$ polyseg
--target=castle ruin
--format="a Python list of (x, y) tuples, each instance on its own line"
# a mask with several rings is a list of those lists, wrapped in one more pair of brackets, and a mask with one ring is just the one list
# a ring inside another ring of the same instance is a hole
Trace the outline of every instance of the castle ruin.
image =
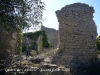
[(94, 11), (93, 7), (90, 6), (86, 4), (80, 3), (76, 3), (68, 5), (67, 5), (60, 10), (57, 10), (56, 13), (58, 19), (59, 25), (59, 31), (58, 40), (59, 52), (57, 58), (58, 56), (58, 63), (64, 65), (70, 64), (73, 60), (77, 61), (81, 61), (83, 60), (88, 61), (88, 60), (97, 58), (96, 45), (97, 28), (94, 21), (93, 20), (93, 15)]

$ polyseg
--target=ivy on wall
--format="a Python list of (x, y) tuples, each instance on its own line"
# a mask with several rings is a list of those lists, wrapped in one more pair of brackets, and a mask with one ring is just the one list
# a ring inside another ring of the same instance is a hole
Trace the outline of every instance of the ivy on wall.
[(23, 33), (21, 32), (17, 32), (18, 42), (18, 54), (22, 52), (22, 43)]
[[(37, 41), (40, 35), (41, 37), (42, 35), (41, 45), (40, 43), (41, 48), (49, 48), (51, 46), (49, 42), (48, 41), (47, 35), (46, 35), (45, 31), (42, 30), (38, 31), (37, 31), (33, 33), (33, 32), (24, 33), (24, 37), (26, 36), (28, 36), (26, 37), (30, 39), (34, 41), (31, 43), (31, 46), (29, 46), (29, 49), (34, 50), (38, 50), (38, 46)], [(25, 45), (23, 45), (23, 52), (26, 48)]]
[(16, 26), (15, 32), (17, 32), (17, 39), (18, 37), (17, 41), (18, 45), (17, 46), (17, 52), (19, 55), (22, 51), (22, 39), (23, 41), (22, 37), (23, 39), (23, 34), (20, 28)]
[[(6, 51), (6, 50), (11, 48), (11, 44), (10, 46), (9, 41), (13, 39), (12, 34), (12, 33), (17, 32), (17, 43), (16, 48), (17, 46), (17, 50), (16, 54), (20, 54), (18, 53), (22, 52), (22, 39), (23, 35), (21, 29), (16, 26), (16, 28), (10, 28), (9, 26), (5, 25), (0, 25), (0, 36), (1, 34), (0, 41), (1, 39), (0, 45), (1, 43), (0, 49), (4, 51)], [(6, 48), (3, 48), (4, 47)]]

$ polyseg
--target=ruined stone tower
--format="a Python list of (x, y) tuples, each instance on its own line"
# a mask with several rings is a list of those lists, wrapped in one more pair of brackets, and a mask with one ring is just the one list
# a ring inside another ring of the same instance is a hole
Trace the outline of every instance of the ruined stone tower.
[(90, 7), (89, 5), (81, 3), (74, 3), (76, 4), (67, 5), (60, 10), (56, 11), (57, 19), (58, 17), (59, 27), (59, 34), (58, 39), (59, 39), (58, 43), (59, 47), (59, 52), (57, 58), (58, 56), (58, 63), (63, 65), (67, 64), (66, 65), (70, 64), (70, 62), (74, 60), (76, 61), (80, 61), (84, 60), (87, 61), (93, 58), (96, 58), (97, 57), (96, 48), (95, 41), (96, 43), (97, 30), (96, 26), (93, 20), (93, 15), (94, 11), (93, 7)]

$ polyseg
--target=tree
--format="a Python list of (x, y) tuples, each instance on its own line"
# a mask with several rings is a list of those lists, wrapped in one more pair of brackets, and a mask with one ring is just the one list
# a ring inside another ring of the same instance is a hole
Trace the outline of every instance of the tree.
[[(43, 2), (40, 1), (42, 0), (0, 0), (0, 26), (1, 24), (4, 28), (4, 26), (9, 28), (13, 28), (13, 29), (17, 27), (21, 28), (19, 29), (24, 29), (25, 27), (28, 28), (29, 27), (28, 22), (29, 24), (29, 21), (33, 23), (34, 26), (39, 24), (41, 22), (43, 10), (45, 6)], [(33, 21), (30, 21), (29, 17), (30, 18), (34, 18)]]
[[(17, 31), (18, 28), (19, 32), (21, 30), (26, 29), (30, 27), (29, 23), (32, 23), (33, 26), (39, 25), (42, 21), (42, 16), (45, 5), (42, 1), (41, 3), (41, 0), (0, 0), (0, 51), (1, 49), (2, 53), (0, 53), (0, 58), (1, 56), (2, 55), (3, 57), (6, 52), (5, 53), (3, 49), (8, 50), (8, 48), (11, 50), (11, 48), (8, 47), (12, 47), (11, 46), (9, 42), (11, 40), (9, 39), (10, 40), (6, 39), (7, 38), (10, 38), (8, 36), (6, 37), (6, 35), (8, 35), (12, 36), (12, 32), (15, 31)], [(5, 59), (6, 61), (5, 57), (4, 57), (2, 58), (0, 59), (3, 60), (1, 59)], [(30, 20), (30, 18), (33, 18), (33, 20)], [(5, 39), (7, 40), (4, 40), (4, 36), (5, 37)], [(3, 48), (5, 47), (7, 46), (7, 48)], [(0, 64), (1, 64), (1, 62), (0, 60)], [(3, 45), (4, 47), (1, 46)], [(3, 38), (2, 36), (3, 34)]]
[(96, 38), (96, 42), (97, 50), (100, 51), (100, 35)]
[[(20, 16), (19, 11), (21, 14), (21, 10), (23, 6), (24, 4), (25, 6), (25, 2), (23, 0), (17, 1), (19, 0), (0, 0), (0, 8), (1, 6), (0, 15), (1, 15), (0, 20), (0, 25), (1, 25), (6, 28), (8, 27), (11, 28), (16, 28), (16, 25), (20, 26), (18, 23), (17, 17), (19, 17)], [(27, 5), (26, 6), (27, 8)]]

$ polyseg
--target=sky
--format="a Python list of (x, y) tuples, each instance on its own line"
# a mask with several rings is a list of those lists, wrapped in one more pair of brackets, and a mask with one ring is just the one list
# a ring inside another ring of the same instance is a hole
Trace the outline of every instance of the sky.
[(59, 10), (63, 7), (70, 4), (77, 3), (77, 2), (80, 3), (84, 3), (89, 5), (90, 6), (94, 7), (95, 13), (93, 14), (94, 18), (93, 19), (97, 27), (97, 32), (99, 36), (100, 34), (100, 0), (42, 0), (42, 3), (43, 1), (46, 5), (45, 9), (46, 9), (43, 14), (43, 18), (47, 19), (43, 22), (43, 25), (46, 27), (53, 28), (57, 30), (58, 30), (59, 24), (56, 16), (55, 11)]

